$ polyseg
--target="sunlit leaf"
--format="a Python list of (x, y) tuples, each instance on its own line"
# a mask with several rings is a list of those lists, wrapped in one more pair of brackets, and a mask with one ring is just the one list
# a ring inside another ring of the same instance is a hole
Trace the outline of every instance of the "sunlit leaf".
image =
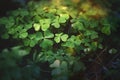
[(62, 17), (60, 17), (59, 20), (60, 23), (65, 23), (66, 21), (66, 19)]
[(113, 48), (108, 51), (110, 53), (108, 54), (113, 54), (117, 53), (117, 49)]
[(68, 37), (68, 35), (67, 34), (63, 34), (61, 37), (62, 42), (63, 41), (66, 41)]
[(35, 30), (35, 31), (39, 31), (40, 29), (40, 24), (36, 23), (34, 23), (33, 26)]
[(54, 39), (56, 43), (59, 43), (60, 41), (60, 37), (55, 37)]
[(50, 26), (51, 20), (49, 19), (42, 19), (39, 21), (41, 26), (42, 31), (46, 31)]

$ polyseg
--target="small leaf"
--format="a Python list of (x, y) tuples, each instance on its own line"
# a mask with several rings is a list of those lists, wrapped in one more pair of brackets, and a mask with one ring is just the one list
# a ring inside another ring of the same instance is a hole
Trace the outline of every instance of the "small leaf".
[(68, 18), (69, 20), (69, 15), (67, 14), (60, 14), (59, 22), (61, 23), (65, 23)]
[(60, 60), (55, 60), (53, 64), (50, 65), (51, 68), (55, 68), (60, 67)]
[(65, 42), (66, 40), (67, 42), (68, 36), (67, 34), (63, 34), (61, 37), (61, 40)]
[(48, 29), (50, 26), (50, 24), (46, 24), (41, 26), (42, 31), (44, 31), (48, 30)]
[(29, 40), (30, 38), (31, 40), (36, 38), (36, 35), (34, 34), (29, 34), (28, 36)]
[(28, 35), (28, 33), (26, 32), (21, 33), (19, 34), (19, 38), (22, 38), (23, 39), (27, 37)]
[(62, 17), (66, 19), (66, 20), (69, 19), (69, 15), (67, 14), (60, 14), (60, 17)]
[(22, 57), (29, 54), (27, 51), (23, 50), (18, 50), (20, 51), (16, 54), (20, 57)]
[(59, 23), (65, 23), (66, 21), (66, 19), (62, 17), (59, 18)]
[(30, 40), (30, 47), (33, 47), (37, 44), (33, 41), (35, 40)]
[(55, 22), (51, 24), (56, 28), (59, 28), (60, 26), (59, 22)]
[(60, 27), (59, 20), (59, 16), (55, 16), (57, 17), (54, 19), (52, 24), (50, 25), (52, 25), (56, 28), (59, 28)]
[(36, 35), (35, 39), (38, 40), (38, 41), (43, 39), (43, 36), (41, 32), (37, 32)]
[(44, 32), (44, 38), (53, 38), (54, 36), (54, 34), (47, 30), (47, 31)]
[(54, 40), (57, 44), (58, 43), (60, 42), (60, 37), (55, 37)]
[(41, 26), (42, 31), (46, 31), (50, 26), (51, 20), (49, 19), (43, 19), (39, 21)]
[(35, 31), (39, 31), (40, 29), (40, 24), (36, 23), (35, 22), (33, 26), (35, 30)]
[(40, 45), (40, 47), (45, 48), (43, 49), (48, 49), (49, 48), (53, 45), (53, 41), (52, 41), (48, 39), (44, 39)]
[(74, 28), (77, 30), (85, 30), (84, 25), (80, 22), (78, 21), (72, 24), (73, 29)]

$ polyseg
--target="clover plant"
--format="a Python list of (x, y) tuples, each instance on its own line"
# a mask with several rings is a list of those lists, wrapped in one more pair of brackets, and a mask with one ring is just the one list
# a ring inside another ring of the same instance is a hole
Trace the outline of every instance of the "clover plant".
[[(26, 8), (20, 8), (16, 10), (9, 12), (7, 17), (4, 17), (0, 18), (0, 27), (3, 27), (4, 29), (1, 34), (1, 38), (4, 39), (14, 39), (19, 40), (22, 44), (18, 44), (26, 48), (30, 48), (30, 52), (33, 52), (33, 62), (37, 63), (42, 62), (49, 62), (50, 68), (52, 69), (51, 74), (53, 76), (53, 80), (69, 80), (69, 76), (71, 76), (73, 72), (75, 72), (85, 70), (85, 67), (81, 59), (83, 57), (86, 55), (103, 48), (104, 47), (102, 44), (103, 35), (110, 35), (111, 33), (111, 24), (107, 19), (107, 12), (102, 11), (102, 8), (93, 8), (93, 10), (97, 10), (101, 13), (97, 13), (96, 11), (91, 12), (92, 9), (89, 4), (85, 4), (85, 2), (73, 2), (73, 4), (79, 4), (78, 8), (75, 8), (75, 5), (71, 6), (69, 5), (71, 5), (69, 1), (64, 1), (58, 0), (59, 5), (55, 5), (57, 2), (57, 0), (50, 1), (44, 1), (30, 1), (26, 6)], [(25, 54), (20, 54), (16, 54), (22, 56)], [(38, 49), (34, 48), (39, 45)], [(78, 9), (80, 7), (81, 11)], [(106, 17), (104, 14), (106, 13)], [(81, 4), (83, 3), (84, 5)]]

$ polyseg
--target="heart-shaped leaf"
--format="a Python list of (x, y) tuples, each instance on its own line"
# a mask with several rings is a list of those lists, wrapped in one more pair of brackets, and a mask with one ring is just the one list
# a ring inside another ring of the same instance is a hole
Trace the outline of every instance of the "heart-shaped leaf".
[(47, 31), (44, 32), (44, 38), (53, 38), (54, 36), (54, 34), (47, 30)]
[(50, 26), (51, 20), (49, 19), (42, 19), (39, 21), (41, 26), (42, 31), (46, 31)]
[(59, 22), (61, 23), (65, 23), (68, 18), (69, 20), (69, 15), (67, 14), (60, 14)]
[(61, 37), (61, 40), (65, 42), (66, 40), (67, 42), (68, 36), (67, 34), (63, 34)]
[(33, 26), (35, 30), (35, 31), (39, 31), (40, 29), (40, 24), (36, 23), (34, 23)]
[(44, 39), (40, 45), (40, 47), (45, 48), (43, 49), (48, 49), (49, 48), (53, 45), (53, 41), (48, 39)]
[(30, 47), (34, 47), (36, 44), (37, 43), (33, 40), (30, 40)]
[(59, 28), (60, 26), (59, 22), (55, 22), (51, 24), (56, 28)]
[(19, 38), (22, 38), (23, 39), (27, 37), (28, 35), (28, 33), (26, 32), (22, 32), (24, 33), (20, 33)]
[(58, 43), (60, 42), (60, 37), (55, 37), (54, 40), (57, 44)]
[(56, 16), (55, 19), (54, 19), (52, 24), (50, 25), (52, 25), (56, 28), (59, 28), (60, 27), (59, 20), (59, 16)]
[(60, 67), (60, 60), (55, 60), (53, 64), (50, 65), (51, 68), (55, 68)]
[(37, 32), (36, 35), (35, 39), (38, 40), (38, 41), (43, 39), (43, 36), (41, 32)]

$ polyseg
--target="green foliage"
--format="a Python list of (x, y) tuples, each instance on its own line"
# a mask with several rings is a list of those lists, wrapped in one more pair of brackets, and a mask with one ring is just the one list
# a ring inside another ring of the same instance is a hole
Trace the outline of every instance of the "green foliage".
[[(103, 48), (102, 42), (103, 36), (112, 34), (111, 33), (111, 24), (108, 20), (108, 16), (102, 17), (100, 15), (96, 15), (101, 17), (98, 19), (90, 16), (95, 16), (92, 14), (86, 15), (77, 15), (81, 12), (77, 11), (77, 9), (73, 10), (75, 6), (71, 7), (64, 5), (59, 5), (57, 6), (51, 2), (42, 1), (38, 2), (30, 1), (27, 5), (25, 9), (24, 8), (20, 8), (16, 10), (9, 12), (9, 13), (8, 17), (4, 17), (0, 18), (0, 27), (4, 27), (4, 32), (3, 30), (2, 35), (0, 35), (2, 39), (13, 39), (13, 38), (20, 41), (22, 43), (19, 45), (23, 45), (25, 49), (30, 48), (32, 55), (33, 59), (31, 61), (35, 64), (43, 62), (43, 63), (48, 62), (49, 64), (49, 68), (53, 69), (50, 71), (52, 76), (52, 80), (69, 80), (69, 76), (70, 76), (75, 72), (81, 71), (86, 69), (85, 68), (84, 64), (81, 60), (82, 54), (88, 54)], [(15, 66), (17, 70), (14, 70), (18, 72), (12, 72), (18, 74), (18, 76), (16, 80), (20, 80), (22, 79), (18, 77), (21, 77), (22, 75), (19, 70), (20, 70), (16, 63), (16, 59), (20, 59), (24, 56), (26, 55), (30, 55), (29, 53), (30, 51), (21, 50), (20, 47), (14, 47), (10, 53), (10, 55), (8, 50), (6, 50), (1, 53), (2, 57), (5, 57), (5, 62), (4, 60), (2, 64), (0, 60), (0, 64), (6, 67), (13, 66)], [(24, 75), (22, 80), (37, 80), (35, 77), (35, 79), (29, 76), (35, 76), (41, 74), (36, 70), (40, 71), (40, 67), (39, 67), (35, 65), (29, 65), (23, 69)], [(111, 53), (111, 54), (117, 52), (113, 49), (108, 52)], [(4, 80), (12, 80), (10, 79), (1, 79)], [(34, 72), (35, 74), (31, 73)], [(37, 46), (38, 48), (35, 47)]]

